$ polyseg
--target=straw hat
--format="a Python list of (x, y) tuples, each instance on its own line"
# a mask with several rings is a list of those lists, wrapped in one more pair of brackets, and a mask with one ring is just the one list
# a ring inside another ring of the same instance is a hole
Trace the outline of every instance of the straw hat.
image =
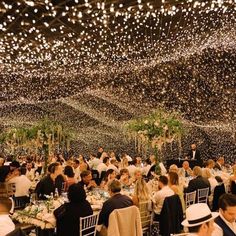
[(207, 204), (203, 203), (198, 203), (190, 206), (186, 209), (186, 218), (182, 223), (183, 226), (188, 227), (192, 227), (200, 225), (206, 222), (208, 222), (216, 218), (219, 214), (220, 213), (215, 212), (211, 212)]

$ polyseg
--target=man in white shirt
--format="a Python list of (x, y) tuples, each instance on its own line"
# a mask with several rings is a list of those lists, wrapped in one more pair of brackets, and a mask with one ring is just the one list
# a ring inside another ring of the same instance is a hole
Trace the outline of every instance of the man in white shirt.
[(115, 171), (117, 175), (118, 173), (119, 175), (119, 170), (118, 169), (115, 165), (116, 163), (116, 159), (110, 159), (110, 163), (107, 168), (107, 170), (111, 169)]
[(225, 236), (223, 235), (231, 236), (235, 236), (236, 234), (236, 195), (232, 194), (224, 194), (220, 197), (219, 202), (219, 210), (220, 214), (215, 220), (215, 229), (212, 234), (212, 236)]
[(9, 213), (11, 209), (12, 205), (12, 203), (10, 199), (6, 198), (0, 198), (0, 236), (4, 236), (6, 235), (15, 229), (15, 224), (14, 224), (9, 216)]
[(28, 162), (26, 165), (26, 171), (27, 169), (26, 173), (26, 177), (31, 181), (33, 181), (35, 177), (35, 169), (34, 171), (32, 162)]
[(104, 161), (97, 166), (97, 170), (99, 173), (99, 177), (101, 177), (101, 173), (108, 170), (107, 169), (107, 168), (109, 164), (109, 157), (106, 157), (102, 160)]
[(16, 176), (12, 178), (7, 182), (10, 183), (14, 183), (15, 185), (15, 191), (14, 196), (17, 197), (29, 196), (29, 190), (32, 184), (32, 182), (27, 178), (25, 174), (26, 172), (26, 168), (22, 167), (18, 168), (20, 169), (15, 170), (16, 174)]
[(155, 193), (153, 197), (154, 208), (155, 216), (155, 220), (159, 221), (160, 214), (162, 209), (165, 198), (170, 196), (174, 195), (174, 191), (168, 186), (168, 178), (165, 176), (160, 176), (159, 179), (158, 183), (158, 187), (160, 190)]
[(97, 170), (97, 166), (101, 163), (103, 162), (98, 158), (97, 158), (95, 154), (90, 154), (90, 158), (89, 165), (90, 169), (95, 170)]

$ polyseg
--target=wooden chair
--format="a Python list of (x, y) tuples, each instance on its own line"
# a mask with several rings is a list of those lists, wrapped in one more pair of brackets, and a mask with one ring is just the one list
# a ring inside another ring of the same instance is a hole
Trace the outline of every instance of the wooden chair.
[(80, 220), (80, 232), (79, 236), (95, 236), (96, 234), (96, 226), (98, 222), (98, 218), (99, 214), (100, 213), (92, 215), (85, 217), (81, 217)]

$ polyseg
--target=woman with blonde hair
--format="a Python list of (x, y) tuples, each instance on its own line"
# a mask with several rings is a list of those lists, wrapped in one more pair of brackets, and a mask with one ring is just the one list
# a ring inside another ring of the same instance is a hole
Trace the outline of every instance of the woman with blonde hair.
[(148, 188), (146, 183), (144, 179), (141, 178), (136, 181), (134, 189), (134, 193), (132, 197), (132, 202), (133, 200), (134, 205), (139, 206), (139, 203), (142, 202), (149, 201), (151, 199), (150, 196)]

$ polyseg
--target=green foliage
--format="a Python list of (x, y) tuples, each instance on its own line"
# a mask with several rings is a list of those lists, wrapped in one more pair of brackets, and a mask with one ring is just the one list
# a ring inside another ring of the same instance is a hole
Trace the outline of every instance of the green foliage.
[[(74, 138), (72, 130), (67, 129), (60, 123), (56, 121), (50, 120), (47, 117), (34, 125), (29, 127), (17, 127), (5, 130), (5, 132), (2, 132), (0, 136), (0, 143), (10, 147), (11, 151), (21, 147), (28, 148), (38, 148), (45, 149), (45, 153), (47, 153), (45, 146), (48, 146), (53, 149), (57, 145), (65, 147), (68, 146), (68, 142)], [(49, 147), (47, 147), (48, 151)]]
[(148, 138), (149, 141), (153, 141), (154, 138), (162, 138), (160, 137), (167, 138), (175, 137), (183, 134), (183, 123), (181, 122), (179, 114), (175, 113), (169, 113), (163, 110), (158, 110), (151, 114), (146, 117), (139, 118), (134, 120), (132, 120), (126, 125), (126, 129), (131, 133), (135, 133), (138, 135), (142, 135)]
[(184, 131), (182, 122), (179, 113), (173, 113), (167, 112), (163, 110), (158, 110), (147, 116), (132, 120), (126, 124), (126, 130), (137, 139), (138, 143), (138, 147), (140, 147), (140, 144), (146, 144), (146, 146), (150, 146), (154, 149), (156, 161), (156, 168), (155, 170), (156, 174), (160, 175), (161, 171), (159, 164), (160, 158), (159, 160), (158, 150), (161, 150), (163, 144), (172, 142), (176, 139), (180, 139), (180, 138)]

